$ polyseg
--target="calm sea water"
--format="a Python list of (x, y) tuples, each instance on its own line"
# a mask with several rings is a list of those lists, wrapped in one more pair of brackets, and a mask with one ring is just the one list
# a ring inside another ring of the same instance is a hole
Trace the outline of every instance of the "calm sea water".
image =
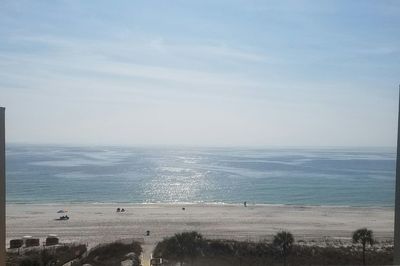
[(395, 150), (387, 148), (337, 149), (295, 149), (283, 148), (279, 149), (199, 148), (132, 148), (110, 147), (71, 147), (49, 146), (7, 145), (7, 203), (114, 202), (150, 203), (195, 202), (238, 203), (245, 201), (252, 203), (314, 205), (387, 206), (394, 206), (395, 164)]

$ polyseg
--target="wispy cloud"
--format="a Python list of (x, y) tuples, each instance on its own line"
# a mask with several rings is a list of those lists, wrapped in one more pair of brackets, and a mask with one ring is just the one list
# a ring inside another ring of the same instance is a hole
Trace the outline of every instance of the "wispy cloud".
[(167, 58), (185, 56), (189, 57), (194, 55), (199, 58), (220, 56), (232, 60), (245, 60), (258, 61), (264, 59), (260, 55), (243, 52), (237, 49), (215, 46), (195, 46), (169, 45), (163, 44), (162, 40), (153, 41), (140, 44), (134, 41), (121, 43), (107, 42), (99, 43), (92, 40), (77, 40), (44, 36), (29, 36), (13, 37), (14, 41), (23, 42), (29, 42), (41, 45), (47, 49), (39, 53), (7, 52), (0, 53), (4, 70), (3, 74), (11, 72), (9, 78), (17, 78), (14, 71), (23, 65), (25, 70), (31, 68), (30, 76), (21, 79), (36, 79), (46, 77), (51, 78), (58, 75), (64, 75), (67, 79), (70, 71), (74, 71), (75, 75), (87, 75), (96, 79), (102, 80), (106, 77), (112, 76), (117, 84), (121, 78), (127, 78), (132, 85), (136, 83), (140, 84), (153, 82), (153, 87), (159, 87), (163, 82), (165, 87), (169, 86), (164, 82), (172, 82), (181, 87), (211, 91), (228, 90), (232, 92), (236, 89), (262, 87), (261, 81), (243, 74), (237, 73), (233, 74), (225, 71), (217, 71), (206, 69), (191, 69), (190, 58), (186, 62), (174, 65), (174, 61), (164, 65), (163, 61), (156, 65), (135, 62), (137, 58), (143, 58), (161, 49)]
[(243, 61), (266, 62), (268, 58), (263, 54), (240, 48), (231, 47), (219, 41), (212, 41), (212, 43), (221, 43), (219, 44), (195, 44), (191, 43), (183, 44), (175, 44), (166, 42), (163, 38), (154, 38), (149, 40), (125, 38), (118, 40), (114, 40), (110, 41), (104, 40), (103, 41), (86, 39), (79, 39), (51, 36), (39, 36), (13, 35), (10, 39), (15, 42), (22, 42), (42, 45), (47, 48), (61, 52), (71, 52), (76, 51), (96, 53), (111, 54), (117, 53), (128, 57), (132, 54), (139, 54), (145, 52), (158, 52), (162, 54), (171, 54), (177, 56), (196, 56), (199, 58), (212, 58), (219, 57), (223, 59)]
[(356, 50), (357, 53), (365, 55), (382, 55), (382, 56), (395, 54), (400, 52), (400, 50), (398, 47), (384, 46), (374, 46), (376, 47), (362, 48)]

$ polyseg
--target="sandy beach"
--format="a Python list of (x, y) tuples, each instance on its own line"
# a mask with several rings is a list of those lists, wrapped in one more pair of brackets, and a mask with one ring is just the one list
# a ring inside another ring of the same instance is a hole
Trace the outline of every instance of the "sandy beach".
[[(143, 244), (145, 258), (149, 257), (154, 245), (164, 237), (172, 235), (177, 232), (195, 230), (210, 238), (217, 238), (258, 241), (264, 239), (269, 239), (278, 231), (283, 229), (291, 231), (297, 240), (321, 242), (327, 240), (349, 242), (352, 231), (362, 227), (367, 227), (373, 230), (378, 240), (391, 240), (393, 232), (394, 208), (329, 207), (313, 207), (277, 205), (258, 205), (245, 207), (241, 205), (195, 204), (184, 205), (178, 204), (56, 204), (52, 205), (8, 204), (6, 220), (7, 230), (7, 243), (10, 239), (29, 235), (43, 239), (49, 234), (57, 234), (62, 242), (76, 242), (87, 243), (90, 247), (102, 242), (109, 242), (120, 239), (136, 239)], [(56, 212), (61, 209), (68, 210), (69, 221), (56, 221), (58, 217), (63, 215)], [(125, 208), (126, 212), (121, 214), (116, 212), (117, 207)], [(150, 236), (145, 236), (146, 230), (150, 230)]]

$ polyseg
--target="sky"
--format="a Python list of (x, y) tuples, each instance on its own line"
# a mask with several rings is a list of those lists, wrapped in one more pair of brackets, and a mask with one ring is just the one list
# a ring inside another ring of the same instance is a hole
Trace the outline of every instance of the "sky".
[(396, 146), (398, 91), (400, 77), (400, 0), (311, 1), (296, 0), (256, 1), (248, 0), (156, 1), (47, 1), (1, 0), (0, 5), (0, 106), (6, 106), (7, 143), (108, 145), (256, 146)]

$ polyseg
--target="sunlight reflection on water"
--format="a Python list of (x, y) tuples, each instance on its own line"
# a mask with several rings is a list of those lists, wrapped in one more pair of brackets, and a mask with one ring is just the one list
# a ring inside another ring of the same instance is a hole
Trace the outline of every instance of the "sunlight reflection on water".
[(105, 148), (8, 145), (7, 150), (7, 201), (17, 203), (90, 202), (211, 202), (240, 203), (244, 201), (258, 203), (287, 204), (381, 206), (392, 206), (394, 198), (395, 151), (390, 149), (287, 149), (241, 149), (237, 148), (215, 149), (194, 148), (188, 149), (127, 148), (109, 147)]

